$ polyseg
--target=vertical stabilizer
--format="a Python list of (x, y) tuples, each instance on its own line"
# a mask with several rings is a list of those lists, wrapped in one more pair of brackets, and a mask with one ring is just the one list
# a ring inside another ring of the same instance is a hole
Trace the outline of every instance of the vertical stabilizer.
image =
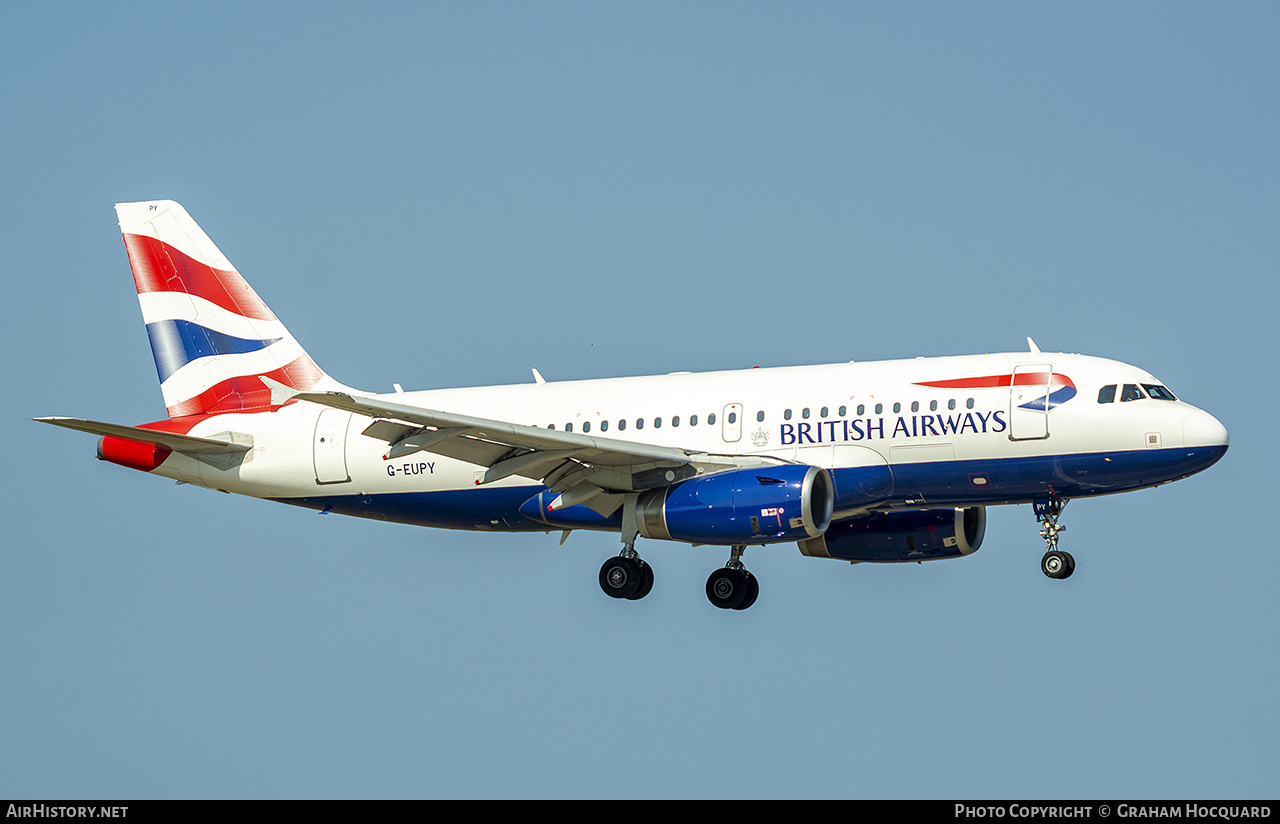
[(270, 408), (271, 390), (261, 377), (298, 391), (346, 389), (323, 372), (179, 203), (171, 200), (117, 204), (116, 208), (169, 417), (209, 413)]

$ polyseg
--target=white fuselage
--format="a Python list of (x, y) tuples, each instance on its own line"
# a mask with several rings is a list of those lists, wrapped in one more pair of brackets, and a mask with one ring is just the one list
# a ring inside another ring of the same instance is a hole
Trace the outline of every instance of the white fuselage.
[[(637, 443), (664, 445), (713, 454), (758, 455), (831, 469), (839, 493), (842, 470), (888, 465), (894, 480), (892, 493), (879, 500), (837, 497), (836, 518), (858, 511), (1024, 502), (1043, 495), (1096, 495), (1159, 484), (1199, 471), (1219, 457), (1203, 451), (1226, 446), (1226, 430), (1208, 414), (1182, 401), (1144, 397), (1130, 401), (1097, 402), (1102, 386), (1159, 385), (1150, 373), (1115, 361), (1088, 356), (1031, 352), (695, 373), (408, 392), (375, 397), (409, 405)], [(188, 432), (205, 438), (229, 431), (253, 436), (253, 459), (230, 467), (180, 454), (171, 455), (156, 473), (222, 490), (323, 508), (347, 501), (338, 511), (430, 525), (506, 529), (547, 528), (516, 516), (517, 504), (542, 488), (535, 480), (514, 476), (477, 488), (485, 468), (425, 451), (386, 460), (387, 442), (361, 434), (370, 419), (300, 401), (271, 411), (210, 415)], [(413, 504), (382, 507), (381, 499), (409, 494), (451, 493), (447, 504), (427, 503), (425, 514), (412, 516)], [(1025, 404), (1059, 389), (1061, 375), (1075, 388), (1072, 396), (1048, 409), (1026, 409)], [(1048, 387), (984, 379), (1015, 374), (1019, 368), (1056, 376)], [(440, 517), (438, 510), (463, 503), (460, 517)]]

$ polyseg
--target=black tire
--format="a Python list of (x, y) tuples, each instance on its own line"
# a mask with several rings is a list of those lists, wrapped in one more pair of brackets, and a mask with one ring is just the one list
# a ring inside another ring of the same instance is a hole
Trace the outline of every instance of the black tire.
[(759, 594), (759, 586), (758, 579), (748, 571), (742, 570), (746, 577), (746, 591), (743, 600), (735, 609), (740, 610), (745, 610), (754, 604)]
[(1054, 550), (1045, 553), (1041, 562), (1042, 571), (1048, 578), (1061, 579), (1068, 577), (1074, 569), (1074, 562), (1070, 555), (1064, 552)]
[(709, 577), (706, 586), (706, 594), (711, 603), (715, 606), (722, 609), (736, 609), (745, 599), (747, 592), (746, 576), (745, 571), (725, 568), (715, 570)]
[(603, 592), (613, 598), (625, 599), (633, 596), (641, 585), (643, 577), (640, 566), (635, 560), (626, 558), (622, 556), (616, 556), (609, 559), (602, 565), (599, 575), (599, 583)]
[(1065, 579), (1071, 576), (1075, 569), (1075, 561), (1073, 557), (1070, 553), (1065, 552), (1061, 553), (1065, 556), (1066, 564), (1065, 570), (1061, 576), (1061, 579)]
[(633, 594), (626, 596), (629, 600), (638, 600), (643, 598), (649, 594), (652, 589), (654, 582), (654, 576), (653, 567), (642, 560), (636, 559), (640, 569), (640, 582), (636, 590)]

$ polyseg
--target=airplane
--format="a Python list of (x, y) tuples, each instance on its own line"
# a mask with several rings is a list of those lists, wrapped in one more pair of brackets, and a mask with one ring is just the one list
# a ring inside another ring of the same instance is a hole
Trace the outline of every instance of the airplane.
[(1076, 568), (1072, 554), (1058, 549), (1063, 508), (1069, 500), (1154, 487), (1203, 471), (1224, 457), (1228, 432), (1212, 415), (1179, 399), (1149, 372), (1111, 359), (1041, 351), (1029, 337), (1026, 352), (548, 382), (535, 368), (529, 384), (382, 393), (354, 390), (323, 372), (179, 203), (160, 200), (115, 205), (169, 417), (134, 427), (66, 416), (33, 419), (98, 435), (98, 459), (190, 484), (343, 515), (440, 528), (513, 532), (593, 530), (617, 534), (623, 547), (599, 569), (599, 587), (613, 599), (640, 600), (654, 587), (653, 569), (634, 548), (638, 537), (728, 548), (730, 559), (707, 578), (706, 595), (716, 608), (742, 610), (756, 602), (760, 584), (741, 561), (746, 547), (796, 543), (802, 555), (853, 562), (898, 563), (964, 557), (980, 549), (989, 506), (1031, 503), (1045, 545), (1041, 572), (1053, 579), (1067, 579)]

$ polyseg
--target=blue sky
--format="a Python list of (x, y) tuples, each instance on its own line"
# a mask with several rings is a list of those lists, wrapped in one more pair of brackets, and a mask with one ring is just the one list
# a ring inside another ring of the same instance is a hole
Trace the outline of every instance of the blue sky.
[[(1273, 482), (1277, 281), (1280, 258), (1280, 7), (1267, 3), (685, 4), (616, 4), (6, 4), (0, 48), (3, 243), (10, 296), (3, 309), (6, 534), (0, 560), (0, 797), (263, 797), (1276, 797), (1280, 768)], [(1206, 474), (1160, 489), (1071, 504), (1062, 541), (1079, 565), (1069, 582), (1048, 581), (1037, 569), (1042, 546), (1030, 507), (993, 508), (983, 549), (965, 560), (920, 565), (856, 566), (801, 557), (793, 544), (746, 552), (763, 592), (751, 611), (726, 613), (709, 606), (701, 589), (722, 550), (642, 541), (658, 582), (643, 602), (617, 604), (600, 593), (594, 576), (618, 543), (609, 535), (477, 535), (347, 520), (192, 488), (94, 461), (92, 438), (28, 422), (53, 413), (140, 424), (165, 414), (111, 204), (160, 197), (181, 201), (328, 373), (361, 389), (427, 388), (560, 379), (1023, 349), (1028, 334), (1045, 350), (1105, 355), (1144, 367), (1229, 427), (1232, 451)]]

